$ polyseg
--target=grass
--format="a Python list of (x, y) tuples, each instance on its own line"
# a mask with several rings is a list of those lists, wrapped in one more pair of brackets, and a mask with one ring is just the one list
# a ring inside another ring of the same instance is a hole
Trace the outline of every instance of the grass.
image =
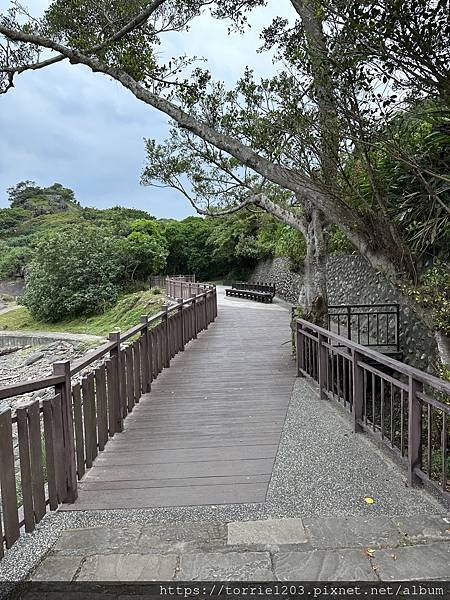
[(145, 314), (150, 316), (160, 311), (166, 297), (155, 287), (154, 289), (123, 295), (116, 304), (100, 315), (82, 316), (54, 323), (38, 321), (34, 319), (26, 307), (20, 307), (7, 313), (0, 315), (0, 330), (9, 330), (78, 333), (105, 336), (111, 331), (118, 329), (124, 331), (139, 323), (140, 316)]

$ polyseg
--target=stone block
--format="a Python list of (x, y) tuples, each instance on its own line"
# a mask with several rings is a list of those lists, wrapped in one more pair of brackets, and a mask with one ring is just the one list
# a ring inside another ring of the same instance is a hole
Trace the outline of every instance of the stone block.
[(425, 540), (450, 540), (450, 516), (426, 515), (418, 515), (420, 516), (402, 517), (394, 518), (392, 521), (402, 533), (406, 539), (418, 541)]
[(34, 573), (31, 578), (32, 581), (41, 582), (72, 581), (81, 564), (82, 557), (64, 556), (50, 556), (46, 557)]
[(209, 547), (213, 547), (226, 544), (227, 529), (225, 525), (219, 525), (199, 523), (181, 523), (168, 526), (166, 525), (145, 525), (142, 529), (138, 542), (139, 552), (164, 548), (165, 552), (175, 551), (180, 552), (190, 549)]
[(87, 554), (105, 554), (117, 552), (123, 553), (135, 551), (137, 543), (142, 527), (137, 525), (131, 525), (127, 527), (97, 527), (81, 529), (72, 529), (64, 531), (54, 547), (54, 551), (64, 554), (89, 555)]
[(364, 547), (396, 546), (403, 537), (389, 518), (383, 516), (361, 517), (353, 516), (351, 517), (325, 517), (305, 519), (303, 521), (310, 538), (311, 545), (315, 548), (320, 549), (353, 548)]
[(450, 544), (446, 542), (441, 542), (427, 545), (405, 546), (393, 549), (384, 549), (376, 550), (372, 562), (377, 571), (382, 581), (403, 581), (448, 579), (450, 575)]
[(317, 550), (308, 552), (282, 552), (276, 555), (274, 561), (276, 578), (281, 581), (373, 581), (377, 579), (369, 561), (362, 550)]
[(290, 518), (291, 519), (276, 519), (228, 523), (228, 545), (273, 545), (302, 544), (308, 541), (302, 520)]
[(83, 581), (121, 582), (142, 581), (168, 581), (172, 580), (175, 574), (178, 557), (174, 555), (166, 556), (152, 554), (148, 555), (132, 554), (110, 554), (108, 555), (95, 555), (87, 557), (82, 566), (76, 580)]
[(177, 579), (181, 581), (214, 581), (218, 580), (227, 581), (271, 581), (274, 579), (271, 566), (271, 561), (269, 553), (265, 552), (230, 552), (226, 553), (194, 553), (182, 555), (180, 559), (180, 566)]

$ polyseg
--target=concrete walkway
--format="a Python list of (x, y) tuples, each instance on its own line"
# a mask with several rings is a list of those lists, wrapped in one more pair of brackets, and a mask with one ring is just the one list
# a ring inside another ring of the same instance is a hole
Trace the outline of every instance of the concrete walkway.
[[(349, 417), (331, 402), (320, 400), (314, 385), (305, 379), (295, 379), (290, 348), (289, 319), (285, 304), (264, 305), (245, 300), (227, 299), (219, 289), (219, 320), (195, 342), (199, 350), (202, 345), (211, 350), (223, 326), (235, 318), (242, 322), (262, 319), (268, 323), (284, 323), (285, 330), (278, 334), (277, 350), (289, 366), (279, 392), (271, 387), (271, 397), (283, 405), (286, 386), (293, 386), (268, 484), (262, 498), (252, 502), (224, 499), (219, 503), (203, 502), (188, 506), (187, 502), (123, 510), (59, 511), (48, 516), (33, 536), (20, 540), (0, 564), (0, 579), (22, 576), (33, 567), (32, 580), (93, 581), (150, 580), (305, 580), (336, 581), (450, 579), (450, 515), (446, 507), (422, 489), (409, 489), (406, 484), (406, 472), (392, 462), (389, 456), (375, 446), (366, 435), (353, 433)], [(246, 356), (257, 355), (260, 347), (247, 338), (241, 339), (243, 373), (246, 367)], [(189, 364), (192, 348), (178, 355), (176, 369)], [(227, 387), (233, 387), (232, 374), (228, 373)], [(371, 504), (366, 503), (367, 496), (375, 501)], [(219, 390), (226, 383), (218, 381)]]

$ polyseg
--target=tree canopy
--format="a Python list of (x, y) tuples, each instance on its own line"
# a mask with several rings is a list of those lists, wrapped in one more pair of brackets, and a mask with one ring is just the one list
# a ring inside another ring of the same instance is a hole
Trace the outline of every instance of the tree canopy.
[[(327, 242), (324, 228), (333, 223), (370, 263), (396, 282), (416, 284), (424, 263), (420, 255), (429, 249), (428, 234), (442, 247), (442, 232), (448, 229), (448, 155), (446, 151), (450, 82), (448, 0), (373, 0), (363, 3), (356, 0), (290, 0), (290, 9), (265, 26), (261, 51), (275, 51), (274, 76), (258, 81), (249, 67), (233, 90), (228, 88), (187, 54), (164, 62), (158, 51), (170, 31), (185, 31), (194, 18), (208, 10), (211, 19), (228, 19), (232, 29), (244, 34), (249, 11), (266, 3), (262, 0), (185, 0), (126, 1), (86, 0), (71, 2), (53, 0), (42, 19), (33, 19), (16, 4), (0, 17), (0, 32), (6, 42), (0, 47), (1, 91), (11, 91), (19, 74), (63, 61), (85, 65), (118, 81), (141, 101), (166, 114), (175, 125), (166, 144), (146, 143), (150, 161), (143, 177), (144, 182), (176, 186), (203, 215), (230, 214), (251, 206), (269, 213), (284, 224), (302, 232), (307, 242), (306, 265), (320, 272)], [(382, 171), (396, 171), (404, 181), (409, 178), (410, 195), (393, 194), (397, 175), (387, 182)], [(414, 139), (430, 126), (430, 106), (435, 112), (426, 143), (430, 143), (428, 156), (418, 154)], [(417, 220), (413, 214), (417, 200), (429, 210), (418, 210), (423, 233), (413, 233)], [(311, 288), (307, 304), (317, 300), (318, 290)], [(403, 116), (415, 111), (415, 117), (406, 128)]]

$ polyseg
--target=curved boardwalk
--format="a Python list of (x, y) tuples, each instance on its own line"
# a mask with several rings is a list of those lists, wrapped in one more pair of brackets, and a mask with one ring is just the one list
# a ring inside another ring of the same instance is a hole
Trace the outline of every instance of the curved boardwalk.
[(113, 438), (79, 485), (79, 498), (75, 504), (63, 506), (63, 510), (85, 510), (207, 505), (264, 502), (273, 468), (295, 378), (294, 364), (290, 352), (289, 312), (278, 305), (262, 305), (247, 301), (224, 299), (221, 292), (219, 314), (215, 323), (174, 358), (169, 369), (165, 369), (153, 384), (151, 393), (143, 396), (139, 404), (125, 422), (125, 430)]

